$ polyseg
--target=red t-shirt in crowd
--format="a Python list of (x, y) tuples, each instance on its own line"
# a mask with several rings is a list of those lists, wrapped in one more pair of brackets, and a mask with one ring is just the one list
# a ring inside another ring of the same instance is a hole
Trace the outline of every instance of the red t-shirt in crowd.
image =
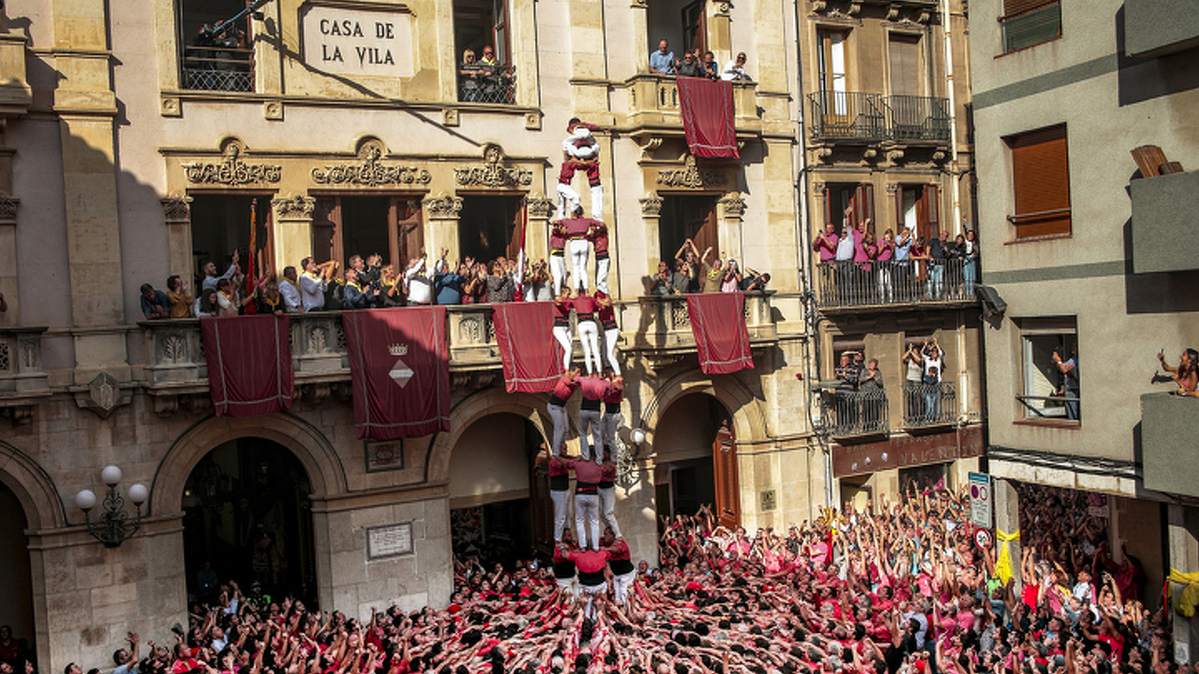
[(599, 401), (603, 400), (611, 386), (610, 382), (600, 377), (593, 376), (581, 377), (581, 392), (584, 399), (595, 401)]

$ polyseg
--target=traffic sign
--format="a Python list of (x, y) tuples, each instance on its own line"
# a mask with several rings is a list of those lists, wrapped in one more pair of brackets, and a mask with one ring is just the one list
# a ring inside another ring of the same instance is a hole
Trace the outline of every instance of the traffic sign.
[(971, 472), (968, 476), (970, 500), (970, 515), (971, 523), (982, 529), (990, 529), (992, 525), (992, 497), (991, 480), (989, 475)]
[(987, 529), (980, 528), (975, 530), (974, 540), (980, 549), (984, 549), (989, 548), (992, 544), (992, 537), (990, 531)]

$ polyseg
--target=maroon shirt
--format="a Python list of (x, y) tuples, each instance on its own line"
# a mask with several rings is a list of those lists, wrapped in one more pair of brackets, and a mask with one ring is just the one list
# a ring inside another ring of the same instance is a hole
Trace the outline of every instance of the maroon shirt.
[(591, 218), (568, 218), (560, 221), (559, 225), (565, 229), (568, 239), (578, 239), (585, 238), (590, 228), (593, 224), (603, 224)]
[(590, 485), (593, 493), (596, 485), (601, 481), (602, 475), (602, 470), (600, 466), (589, 460), (572, 460), (568, 462), (575, 473), (576, 479), (578, 486), (582, 487), (586, 485)]
[(567, 401), (580, 386), (578, 379), (570, 380), (567, 375), (563, 375), (555, 385), (551, 398), (551, 403), (555, 403), (555, 399), (561, 401), (562, 406)]

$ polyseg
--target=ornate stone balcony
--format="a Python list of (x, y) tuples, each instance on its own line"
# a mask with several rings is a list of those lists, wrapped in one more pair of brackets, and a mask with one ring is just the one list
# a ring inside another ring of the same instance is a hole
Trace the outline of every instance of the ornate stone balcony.
[[(623, 325), (624, 339), (622, 350), (641, 352), (659, 369), (697, 351), (685, 295), (668, 296), (644, 296), (639, 298), (640, 322), (639, 326)], [(752, 348), (777, 343), (777, 331), (771, 308), (771, 298), (775, 291), (746, 293), (745, 298), (744, 314)]]
[[(684, 133), (676, 77), (653, 74), (637, 74), (624, 82), (628, 95), (628, 109), (626, 125), (634, 135), (648, 133), (661, 136), (665, 132)], [(758, 85), (754, 82), (733, 82), (735, 111), (734, 122), (738, 137), (757, 135), (762, 132), (762, 121), (758, 113), (757, 93)]]
[(48, 376), (42, 365), (42, 337), (46, 327), (0, 328), (0, 409), (16, 423), (22, 423), (28, 421), (32, 406), (41, 398), (50, 395)]

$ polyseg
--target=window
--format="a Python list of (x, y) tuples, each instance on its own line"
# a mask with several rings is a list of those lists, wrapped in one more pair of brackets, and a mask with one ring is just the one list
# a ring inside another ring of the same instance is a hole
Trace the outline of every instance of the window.
[(1071, 210), (1066, 129), (1065, 124), (1023, 134), (1004, 139), (1010, 148), (1014, 199), (1014, 215), (1008, 217), (1016, 228), (1015, 239), (1024, 239), (1067, 234), (1071, 233)]
[(254, 77), (251, 24), (247, 15), (235, 22), (227, 22), (247, 8), (244, 0), (179, 0), (177, 25), (179, 30), (178, 41), (181, 53), (181, 84), (183, 89), (245, 92), (254, 92)]
[(705, 52), (708, 48), (706, 17), (706, 0), (657, 0), (649, 3), (646, 12), (647, 40), (651, 50), (657, 50), (660, 40), (666, 39), (670, 51), (681, 61), (684, 51), (693, 51), (697, 49)]
[(915, 238), (923, 237), (927, 241), (939, 234), (939, 192), (938, 185), (901, 185), (895, 194), (897, 219), (896, 226), (896, 235), (902, 228), (907, 227)]
[(455, 42), (458, 65), (459, 101), (509, 104), (514, 103), (516, 74), (511, 58), (511, 30), (506, 0), (455, 0), (453, 5)]
[(493, 196), (470, 195), (464, 196), (458, 227), (459, 257), (471, 257), (482, 262), (489, 262), (500, 257), (516, 257), (519, 245), (519, 234), (524, 225), (526, 211), (523, 205), (523, 197), (519, 195)]
[[(317, 196), (312, 226), (313, 238), (313, 256), (318, 263), (336, 259), (344, 270), (348, 265), (348, 259), (356, 254), (366, 258), (373, 254), (381, 255), (385, 265), (391, 264), (401, 274), (408, 259), (417, 256), (423, 243), (420, 198), (405, 196)], [(298, 265), (298, 260), (287, 263)]]
[(1022, 394), (1017, 396), (1024, 419), (1034, 421), (1057, 421), (1075, 423), (1080, 419), (1080, 381), (1078, 361), (1076, 320), (1071, 317), (1029, 318), (1020, 320), (1022, 371)]
[(922, 92), (921, 56), (920, 39), (918, 35), (912, 35), (893, 33), (889, 37), (890, 88), (892, 96), (920, 96)]
[(825, 114), (845, 115), (851, 114), (847, 80), (846, 53), (847, 32), (834, 30), (817, 30), (819, 89)]
[(1061, 9), (1059, 0), (1004, 0), (1004, 16), (1000, 20), (1002, 31), (1003, 46), (1005, 53), (1039, 44), (1061, 36)]
[(719, 197), (715, 195), (664, 195), (659, 224), (660, 260), (672, 261), (686, 239), (690, 237), (701, 255), (707, 247), (712, 249), (706, 260), (710, 263), (720, 255), (716, 206)]

